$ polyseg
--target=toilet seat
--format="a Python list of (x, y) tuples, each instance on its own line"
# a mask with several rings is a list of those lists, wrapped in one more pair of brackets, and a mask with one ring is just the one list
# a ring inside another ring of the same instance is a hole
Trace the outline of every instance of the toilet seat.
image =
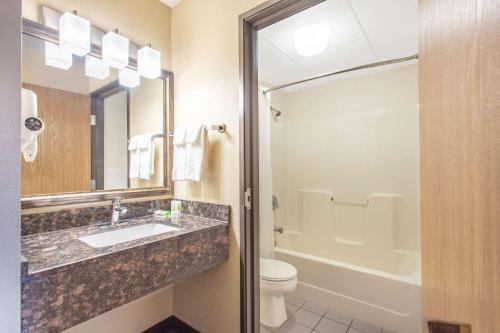
[(295, 267), (285, 262), (277, 260), (271, 259), (260, 258), (260, 279), (268, 281), (276, 281), (274, 282), (293, 280), (297, 275), (297, 271)]

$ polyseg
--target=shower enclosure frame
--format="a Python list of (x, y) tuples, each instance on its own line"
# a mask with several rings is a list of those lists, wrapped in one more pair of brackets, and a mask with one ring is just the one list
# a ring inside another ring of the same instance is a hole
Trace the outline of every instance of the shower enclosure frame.
[(271, 25), (318, 4), (326, 0), (269, 0), (239, 16), (239, 34), (240, 120), (240, 240), (240, 307), (241, 333), (260, 333), (260, 316), (259, 312), (260, 300), (259, 243), (259, 193), (258, 102), (257, 35), (258, 30)]

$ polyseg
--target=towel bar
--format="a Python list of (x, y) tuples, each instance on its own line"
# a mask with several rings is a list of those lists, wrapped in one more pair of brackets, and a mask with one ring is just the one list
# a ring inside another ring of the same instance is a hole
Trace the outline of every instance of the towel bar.
[[(226, 129), (226, 125), (224, 124), (214, 124), (212, 125), (206, 126), (207, 130), (216, 130), (220, 133), (225, 133)], [(156, 138), (164, 137), (165, 135), (163, 134), (156, 134), (151, 137)], [(174, 132), (168, 132), (165, 136), (172, 137), (174, 136)]]
[(369, 200), (367, 200), (363, 202), (359, 202), (343, 201), (335, 200), (335, 198), (333, 197), (331, 197), (331, 202), (335, 203), (333, 204), (343, 205), (354, 206), (358, 206), (367, 207), (369, 204)]

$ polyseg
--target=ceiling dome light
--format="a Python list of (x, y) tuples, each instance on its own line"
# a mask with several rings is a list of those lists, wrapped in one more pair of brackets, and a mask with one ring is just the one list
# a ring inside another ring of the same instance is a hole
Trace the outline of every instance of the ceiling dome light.
[(107, 63), (111, 66), (118, 69), (123, 69), (128, 65), (129, 55), (129, 39), (120, 35), (116, 32), (110, 31), (103, 36), (102, 45), (102, 60)]
[(90, 22), (74, 14), (66, 12), (59, 18), (59, 38), (60, 48), (65, 51), (70, 52), (78, 56), (83, 56), (90, 52), (90, 43), (91, 31)]
[(325, 27), (317, 24), (313, 24), (299, 29), (295, 32), (294, 40), (295, 44), (295, 48), (298, 53), (303, 56), (313, 56), (319, 54), (325, 50), (328, 46), (330, 31)]

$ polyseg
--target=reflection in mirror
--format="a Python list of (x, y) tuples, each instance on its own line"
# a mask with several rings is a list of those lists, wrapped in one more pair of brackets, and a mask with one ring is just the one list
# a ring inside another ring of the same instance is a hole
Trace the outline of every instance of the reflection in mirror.
[(73, 56), (72, 66), (65, 70), (46, 65), (45, 52), (45, 40), (23, 34), (22, 82), (23, 88), (33, 92), (36, 96), (35, 111), (28, 110), (42, 120), (45, 128), (36, 138), (37, 150), (33, 162), (23, 158), (22, 167), (22, 195), (42, 195), (73, 192), (87, 192), (97, 190), (129, 189), (163, 187), (165, 174), (164, 169), (165, 97), (166, 84), (164, 78), (150, 79), (141, 78), (141, 83), (137, 88), (129, 89), (118, 85), (118, 72), (112, 69), (109, 77), (103, 80), (94, 79), (85, 75), (85, 58)]

